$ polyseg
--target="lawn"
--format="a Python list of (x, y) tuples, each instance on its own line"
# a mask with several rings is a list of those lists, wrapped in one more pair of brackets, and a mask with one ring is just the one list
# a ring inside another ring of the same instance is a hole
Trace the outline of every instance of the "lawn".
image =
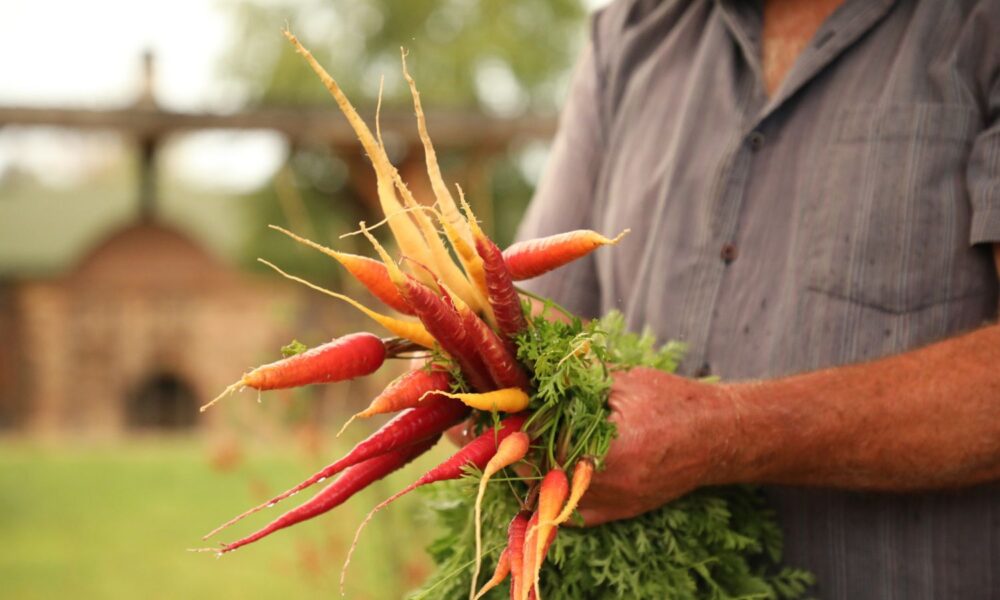
[[(187, 553), (184, 549), (206, 545), (199, 536), (243, 509), (303, 478), (321, 463), (292, 452), (249, 454), (227, 471), (214, 467), (204, 442), (192, 440), (146, 441), (109, 446), (57, 447), (27, 443), (0, 442), (0, 597), (21, 599), (74, 597), (79, 598), (336, 598), (339, 570), (354, 530), (369, 508), (416, 477), (421, 468), (429, 468), (435, 457), (425, 457), (331, 513), (219, 559), (210, 554)], [(378, 515), (363, 538), (348, 578), (347, 597), (359, 599), (398, 599), (422, 580), (430, 567), (422, 549), (432, 532), (415, 494)], [(279, 514), (276, 507), (220, 535), (221, 540), (233, 540)], [(290, 507), (309, 496), (307, 492), (287, 500)]]

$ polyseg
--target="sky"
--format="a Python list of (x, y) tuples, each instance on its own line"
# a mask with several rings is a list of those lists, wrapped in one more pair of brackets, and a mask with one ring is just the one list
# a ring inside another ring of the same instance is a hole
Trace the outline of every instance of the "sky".
[[(122, 107), (133, 102), (141, 84), (141, 54), (148, 49), (156, 55), (155, 92), (159, 104), (170, 110), (226, 112), (238, 109), (243, 99), (238, 90), (221, 85), (215, 77), (221, 55), (230, 44), (233, 33), (224, 2), (219, 0), (3, 0), (0, 21), (0, 105), (94, 108), (99, 109)], [(165, 151), (163, 158), (167, 172), (195, 185), (238, 192), (252, 190), (267, 180), (283, 159), (287, 149), (280, 137), (268, 132), (206, 132), (178, 137)], [(112, 158), (127, 150), (116, 136), (88, 135), (35, 128), (17, 129), (0, 128), (0, 172), (15, 166), (39, 176), (50, 186), (71, 186), (96, 165), (93, 159), (81, 158), (81, 147), (89, 149), (88, 155)]]

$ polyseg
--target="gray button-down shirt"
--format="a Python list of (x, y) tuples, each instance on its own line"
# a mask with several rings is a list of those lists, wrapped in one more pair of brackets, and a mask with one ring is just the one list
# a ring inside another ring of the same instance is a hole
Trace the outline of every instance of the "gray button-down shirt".
[[(519, 236), (524, 238), (589, 227), (610, 235), (628, 227), (633, 231), (620, 245), (530, 283), (533, 288), (588, 316), (620, 308), (633, 328), (651, 327), (660, 337), (684, 340), (690, 346), (684, 374), (714, 373), (726, 379), (773, 377), (897, 353), (995, 320), (997, 312), (997, 280), (988, 243), (1000, 241), (1000, 1), (847, 0), (818, 31), (773, 97), (765, 93), (760, 64), (761, 9), (754, 2), (623, 0), (595, 15), (590, 43), (579, 64), (546, 172)], [(815, 571), (820, 598), (1000, 599), (1000, 485), (989, 485), (957, 492), (899, 495), (819, 490), (769, 489), (786, 529), (786, 561)]]

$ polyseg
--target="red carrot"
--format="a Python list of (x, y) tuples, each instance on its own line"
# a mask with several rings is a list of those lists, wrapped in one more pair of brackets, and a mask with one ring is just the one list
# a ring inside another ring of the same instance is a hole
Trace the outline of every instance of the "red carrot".
[(263, 528), (248, 536), (223, 546), (218, 552), (221, 554), (230, 552), (267, 536), (276, 531), (312, 518), (329, 511), (344, 502), (356, 493), (370, 484), (399, 469), (432, 447), (441, 436), (434, 436), (416, 444), (410, 445), (373, 458), (349, 468), (335, 481), (302, 505), (284, 514)]
[(474, 341), (478, 352), (497, 387), (504, 388), (515, 387), (528, 391), (531, 386), (530, 380), (515, 355), (511, 350), (511, 346), (500, 339), (492, 329), (476, 315), (472, 312), (467, 310), (462, 315), (466, 327), (466, 331)]
[(504, 261), (501, 250), (481, 229), (464, 197), (459, 197), (468, 215), (477, 253), (482, 258), (489, 300), (500, 330), (506, 337), (512, 339), (527, 327), (520, 300)]
[(444, 462), (427, 472), (413, 483), (395, 494), (372, 509), (358, 528), (342, 569), (341, 576), (341, 585), (342, 589), (353, 551), (359, 540), (361, 532), (374, 515), (400, 497), (421, 486), (441, 481), (459, 479), (467, 467), (472, 466), (481, 471), (496, 453), (500, 443), (509, 436), (521, 430), (529, 415), (524, 413), (508, 417), (501, 422), (499, 430), (489, 429), (463, 447)]
[(508, 271), (513, 280), (518, 281), (533, 278), (569, 263), (588, 254), (600, 246), (617, 244), (630, 231), (627, 229), (614, 238), (608, 238), (590, 230), (577, 230), (546, 237), (522, 241), (509, 246), (502, 254)]
[(401, 413), (363, 441), (357, 444), (347, 455), (314, 474), (304, 481), (267, 501), (241, 514), (207, 534), (205, 538), (209, 537), (244, 518), (276, 503), (310, 486), (334, 475), (352, 466), (377, 456), (441, 433), (450, 427), (462, 421), (469, 413), (469, 409), (460, 402), (446, 397), (431, 396), (417, 407)]
[(382, 365), (386, 356), (385, 346), (381, 339), (373, 334), (361, 332), (347, 335), (293, 356), (255, 368), (243, 376), (241, 380), (231, 385), (213, 400), (201, 407), (203, 411), (239, 387), (245, 386), (260, 390), (282, 389), (314, 384), (347, 380), (372, 373)]
[(425, 394), (432, 391), (448, 390), (452, 382), (451, 375), (443, 369), (437, 367), (427, 368), (421, 367), (404, 374), (393, 381), (374, 399), (368, 407), (352, 416), (344, 425), (338, 435), (354, 420), (358, 418), (367, 418), (375, 415), (396, 412), (417, 406)]
[(520, 511), (512, 520), (508, 528), (508, 550), (510, 550), (511, 576), (511, 596), (512, 600), (519, 598), (519, 586), (522, 581), (525, 537), (531, 513), (527, 511)]
[(456, 361), (470, 386), (480, 391), (485, 391), (492, 388), (492, 383), (488, 373), (466, 332), (461, 319), (449, 303), (426, 286), (412, 278), (404, 275), (384, 249), (362, 223), (360, 229), (373, 245), (385, 264), (390, 277), (399, 290), (401, 294), (442, 349)]
[(366, 257), (337, 251), (302, 237), (290, 231), (275, 225), (269, 225), (269, 227), (286, 235), (298, 242), (318, 250), (336, 260), (374, 296), (388, 306), (401, 313), (413, 316), (413, 311), (402, 297), (389, 277), (386, 267), (379, 261)]

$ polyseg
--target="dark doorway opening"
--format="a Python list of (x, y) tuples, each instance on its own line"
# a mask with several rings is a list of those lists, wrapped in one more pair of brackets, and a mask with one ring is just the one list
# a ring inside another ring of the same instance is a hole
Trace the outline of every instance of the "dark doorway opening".
[(198, 401), (191, 387), (182, 380), (171, 374), (157, 374), (143, 381), (128, 398), (126, 406), (126, 424), (131, 428), (176, 431), (193, 428), (197, 421), (198, 409)]

